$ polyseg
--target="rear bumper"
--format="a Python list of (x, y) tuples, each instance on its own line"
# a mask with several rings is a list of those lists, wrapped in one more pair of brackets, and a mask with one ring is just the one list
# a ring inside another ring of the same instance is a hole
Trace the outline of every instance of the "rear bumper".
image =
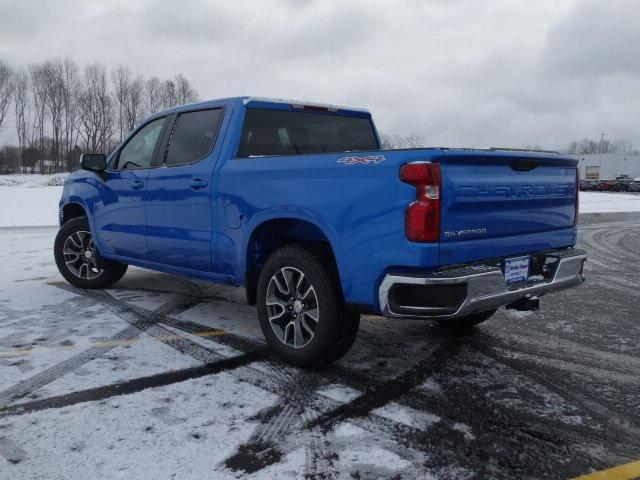
[(437, 271), (426, 275), (390, 273), (385, 276), (379, 288), (379, 302), (382, 314), (389, 317), (410, 318), (421, 318), (443, 320), (461, 317), (476, 312), (493, 309), (506, 305), (528, 296), (538, 296), (566, 289), (581, 284), (584, 280), (582, 273), (584, 262), (587, 256), (585, 251), (572, 248), (541, 253), (534, 257), (540, 266), (540, 275), (532, 276), (528, 281), (515, 285), (509, 285), (505, 280), (499, 260), (485, 263), (454, 267)]

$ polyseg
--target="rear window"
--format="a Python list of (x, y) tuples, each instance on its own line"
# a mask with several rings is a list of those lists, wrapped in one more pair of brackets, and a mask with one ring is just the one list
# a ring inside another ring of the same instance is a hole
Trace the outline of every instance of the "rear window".
[(378, 150), (379, 146), (370, 119), (327, 114), (257, 109), (247, 109), (238, 153), (238, 157), (273, 155), (292, 155), (308, 153), (326, 153), (359, 150)]

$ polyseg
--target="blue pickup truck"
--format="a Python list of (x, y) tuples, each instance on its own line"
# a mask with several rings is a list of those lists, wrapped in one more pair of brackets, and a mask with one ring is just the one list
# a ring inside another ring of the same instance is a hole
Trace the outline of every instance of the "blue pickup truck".
[(539, 296), (581, 284), (585, 252), (574, 248), (578, 213), (578, 179), (575, 160), (556, 153), (499, 149), (462, 149), (434, 148), (383, 150), (369, 111), (303, 102), (243, 97), (204, 102), (160, 112), (144, 120), (108, 158), (102, 154), (83, 154), (81, 168), (66, 179), (59, 211), (60, 229), (55, 241), (55, 259), (61, 273), (71, 284), (83, 288), (105, 288), (122, 278), (128, 264), (245, 288), (248, 302), (256, 306), (260, 324), (268, 344), (289, 363), (308, 368), (318, 368), (343, 356), (353, 344), (362, 314), (434, 320), (449, 328), (468, 328), (489, 318), (498, 308), (537, 309)]

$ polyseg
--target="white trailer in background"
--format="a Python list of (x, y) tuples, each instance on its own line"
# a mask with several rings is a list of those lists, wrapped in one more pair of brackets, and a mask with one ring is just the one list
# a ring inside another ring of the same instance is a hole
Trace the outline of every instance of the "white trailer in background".
[(590, 180), (614, 179), (619, 176), (626, 175), (632, 178), (640, 177), (640, 155), (636, 154), (627, 154), (607, 153), (599, 154), (594, 154), (574, 155), (578, 160), (578, 166), (581, 179)]

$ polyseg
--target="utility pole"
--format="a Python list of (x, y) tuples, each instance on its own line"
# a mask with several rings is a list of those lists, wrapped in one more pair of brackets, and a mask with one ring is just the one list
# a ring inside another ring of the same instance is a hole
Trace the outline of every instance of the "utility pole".
[(601, 133), (599, 153), (599, 170), (598, 175), (600, 179), (600, 174), (602, 170), (602, 155), (604, 147), (603, 140), (604, 142), (604, 137), (608, 134), (604, 133)]

